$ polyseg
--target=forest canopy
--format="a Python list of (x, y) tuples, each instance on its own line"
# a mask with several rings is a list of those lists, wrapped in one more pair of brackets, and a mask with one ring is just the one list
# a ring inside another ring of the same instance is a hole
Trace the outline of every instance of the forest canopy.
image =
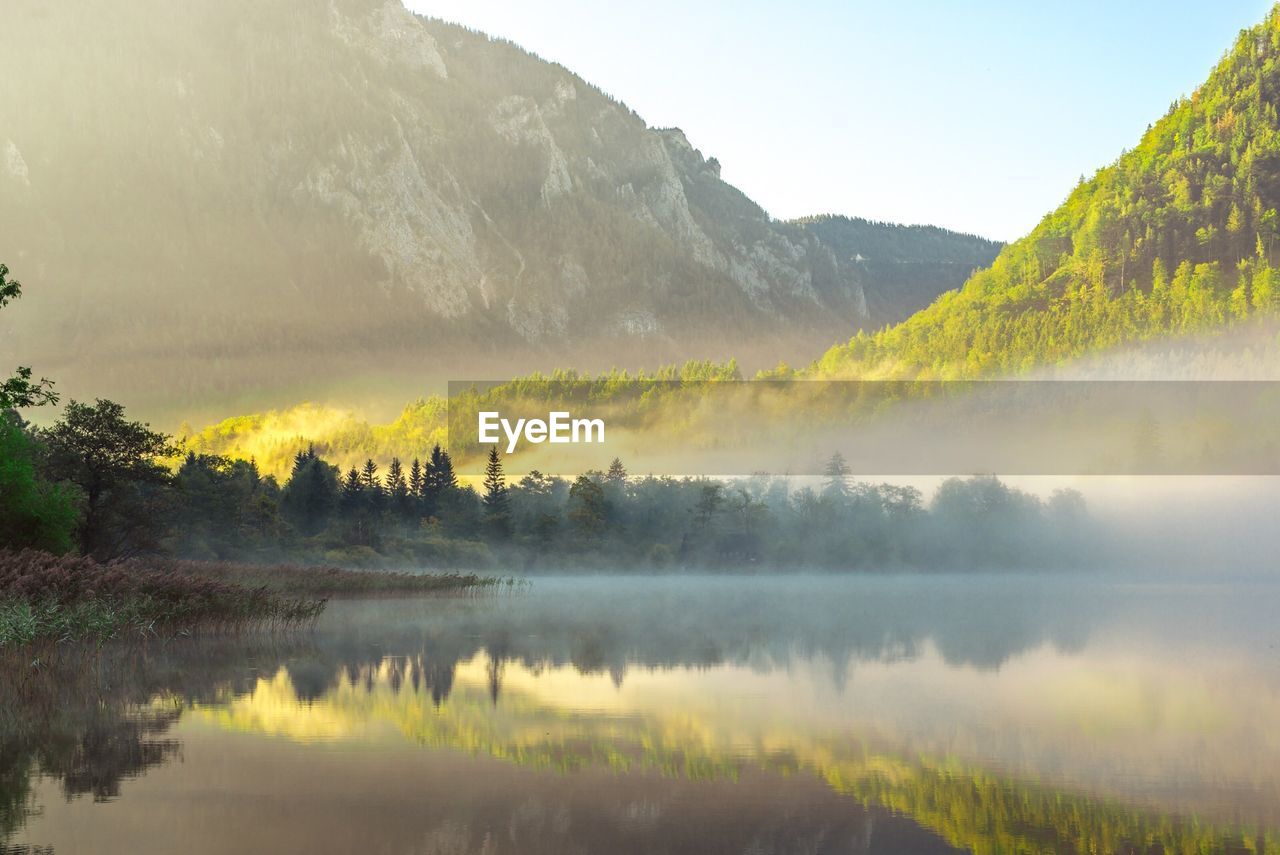
[(990, 268), (975, 273), (959, 291), (949, 292), (906, 321), (874, 333), (862, 333), (828, 351), (811, 369), (820, 376), (909, 376), (951, 378), (1017, 373), (1038, 365), (1052, 365), (1114, 346), (1163, 336), (1212, 331), (1257, 315), (1274, 315), (1280, 307), (1280, 284), (1276, 273), (1280, 198), (1280, 10), (1274, 9), (1260, 25), (1243, 32), (1200, 89), (1175, 103), (1134, 148), (1078, 187), (1027, 236), (1005, 247)]

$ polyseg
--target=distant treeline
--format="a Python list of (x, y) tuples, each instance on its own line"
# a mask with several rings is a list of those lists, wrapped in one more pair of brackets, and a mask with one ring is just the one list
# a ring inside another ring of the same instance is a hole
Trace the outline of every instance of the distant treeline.
[(862, 260), (906, 264), (920, 264), (931, 263), (967, 265), (971, 268), (989, 265), (1003, 247), (1003, 243), (972, 234), (955, 232), (933, 225), (906, 225), (831, 214), (799, 218), (793, 222), (814, 235), (847, 260), (859, 256)]
[(100, 558), (154, 554), (203, 559), (320, 562), (365, 566), (499, 566), (532, 569), (824, 569), (836, 571), (983, 569), (1025, 569), (1075, 565), (1088, 559), (1094, 539), (1081, 495), (1072, 491), (1057, 492), (1046, 502), (987, 476), (944, 481), (928, 503), (916, 488), (853, 482), (841, 456), (833, 455), (823, 477), (808, 485), (762, 474), (743, 479), (633, 477), (619, 459), (605, 472), (588, 472), (569, 479), (533, 472), (512, 483), (504, 475), (500, 456), (492, 451), (481, 489), (460, 483), (448, 452), (437, 445), (421, 458), (380, 467), (372, 460), (343, 472), (309, 448), (298, 452), (283, 483), (260, 473), (255, 462), (181, 451), (165, 436), (126, 418), (120, 405), (102, 400), (93, 405), (69, 402), (61, 420), (48, 429), (35, 430), (10, 413), (0, 420), (0, 445), (6, 465), (0, 478), (0, 546), (75, 551)]

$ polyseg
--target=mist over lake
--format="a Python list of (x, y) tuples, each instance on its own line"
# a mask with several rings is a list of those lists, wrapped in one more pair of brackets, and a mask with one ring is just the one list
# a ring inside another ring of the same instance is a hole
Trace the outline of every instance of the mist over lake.
[(520, 592), (461, 599), (363, 599), (332, 602), (311, 635), (267, 641), (172, 641), (101, 674), (79, 701), (99, 711), (59, 726), (21, 727), (24, 711), (7, 705), (6, 755), (31, 759), (30, 773), (6, 763), (6, 845), (138, 852), (310, 851), (505, 852), (795, 852), (1093, 851), (1124, 841), (1176, 851), (1275, 851), (1280, 824), (1280, 753), (1273, 726), (1280, 712), (1274, 584), (1159, 583), (1015, 575), (945, 577), (540, 577)]

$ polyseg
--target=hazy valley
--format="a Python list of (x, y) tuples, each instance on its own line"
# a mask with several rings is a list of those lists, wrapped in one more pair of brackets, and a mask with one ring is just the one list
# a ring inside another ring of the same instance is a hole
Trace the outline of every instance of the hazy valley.
[(809, 360), (831, 341), (905, 317), (995, 258), (999, 244), (928, 227), (906, 228), (831, 217), (780, 223), (719, 176), (719, 165), (675, 129), (658, 129), (572, 72), (482, 34), (414, 16), (394, 0), (183, 3), (93, 1), (73, 6), (13, 2), (0, 11), (0, 27), (9, 35), (0, 74), (26, 83), (0, 92), (0, 108), (9, 119), (0, 138), (0, 255), (31, 288), (20, 320), (5, 318), (0, 356), (22, 355), (74, 397), (107, 396), (171, 423), (314, 399), (382, 408), (437, 390), (445, 379), (504, 377), (530, 369), (644, 367), (691, 358), (738, 359), (752, 368)]

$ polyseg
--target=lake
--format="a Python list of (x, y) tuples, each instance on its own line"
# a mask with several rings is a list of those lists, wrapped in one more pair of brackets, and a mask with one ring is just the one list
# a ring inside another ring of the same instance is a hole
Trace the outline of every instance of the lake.
[(1009, 576), (536, 578), (520, 593), (479, 598), (333, 601), (314, 631), (286, 637), (182, 640), (106, 649), (97, 655), (47, 654), (38, 670), (7, 662), (0, 761), (0, 851), (79, 853), (633, 853), (1280, 852), (1280, 586), (1265, 582), (1165, 583)]

